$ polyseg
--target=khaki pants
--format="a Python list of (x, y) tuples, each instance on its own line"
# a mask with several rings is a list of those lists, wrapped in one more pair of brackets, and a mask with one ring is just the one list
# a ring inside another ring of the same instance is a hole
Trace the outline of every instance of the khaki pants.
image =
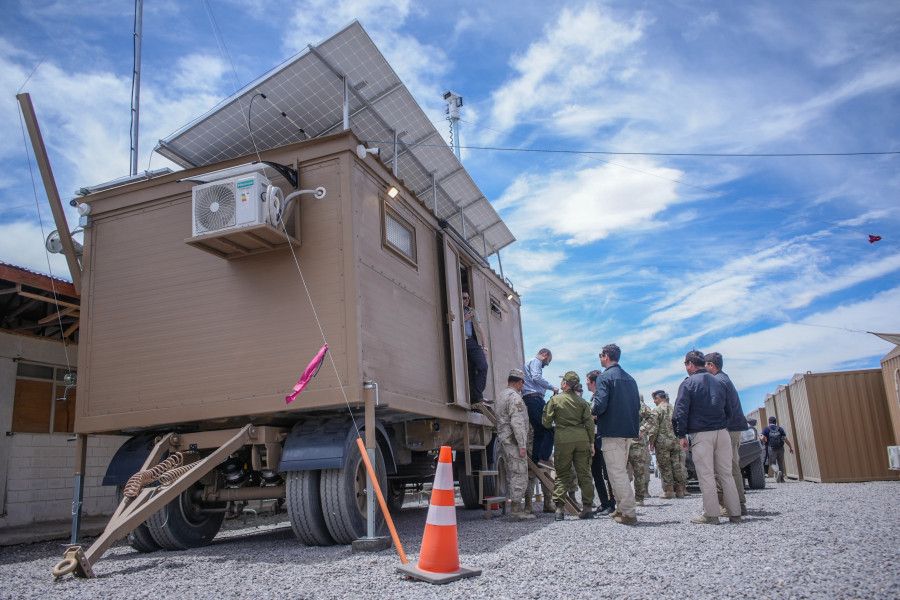
[(627, 471), (627, 461), (632, 439), (628, 438), (602, 438), (602, 445), (603, 454), (613, 492), (616, 499), (616, 510), (626, 517), (636, 517), (634, 491), (631, 486)]
[(744, 486), (744, 479), (740, 467), (740, 462), (739, 449), (741, 442), (741, 432), (737, 432), (729, 431), (729, 435), (731, 439), (732, 457), (732, 474), (736, 487), (741, 508), (746, 507), (746, 502)]
[(692, 456), (696, 469), (702, 495), (704, 517), (718, 519), (720, 513), (716, 485), (717, 479), (721, 484), (725, 506), (729, 516), (740, 516), (740, 504), (732, 472), (732, 454), (731, 439), (726, 429), (714, 431), (699, 432), (692, 435)]

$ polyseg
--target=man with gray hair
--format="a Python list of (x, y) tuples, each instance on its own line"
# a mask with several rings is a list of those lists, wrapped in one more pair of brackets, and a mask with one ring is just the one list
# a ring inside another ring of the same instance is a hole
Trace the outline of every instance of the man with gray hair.
[[(688, 376), (679, 387), (673, 418), (673, 424), (676, 435), (681, 439), (682, 450), (686, 451), (690, 448), (700, 484), (704, 513), (691, 519), (692, 524), (719, 524), (720, 511), (716, 491), (716, 479), (721, 483), (725, 506), (731, 523), (741, 523), (740, 505), (734, 480), (731, 474), (732, 457), (731, 440), (726, 428), (731, 418), (731, 410), (728, 404), (725, 386), (705, 369), (705, 355), (696, 350), (686, 353), (684, 364)], [(692, 437), (690, 446), (686, 437), (689, 433)]]
[[(721, 354), (717, 352), (712, 352), (705, 355), (706, 370), (725, 385), (727, 402), (731, 410), (731, 418), (728, 423), (727, 428), (731, 440), (732, 454), (732, 475), (735, 482), (739, 498), (742, 516), (747, 515), (746, 501), (743, 477), (740, 466), (740, 455), (741, 433), (748, 429), (748, 423), (743, 413), (739, 397), (735, 387), (727, 374), (722, 370), (723, 364), (723, 359)], [(723, 516), (727, 513), (721, 494), (719, 500)]]
[(536, 518), (530, 510), (523, 512), (522, 503), (528, 478), (527, 451), (529, 428), (528, 413), (520, 394), (525, 376), (521, 369), (513, 369), (509, 372), (507, 386), (494, 401), (494, 411), (496, 422), (497, 439), (506, 470), (508, 497), (510, 501), (510, 519), (515, 521), (532, 520)]

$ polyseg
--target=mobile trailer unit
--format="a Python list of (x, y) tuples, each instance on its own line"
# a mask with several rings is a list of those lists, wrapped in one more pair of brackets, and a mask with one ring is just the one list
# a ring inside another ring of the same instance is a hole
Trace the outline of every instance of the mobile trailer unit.
[[(307, 141), (278, 145), (262, 126), (253, 130), (272, 146), (250, 155), (237, 153), (234, 139), (228, 139), (228, 158), (195, 160), (201, 167), (92, 192), (83, 199), (90, 207), (83, 259), (82, 341), (79, 351), (79, 409), (74, 426), (79, 434), (132, 433), (135, 437), (114, 458), (104, 483), (125, 486), (125, 499), (107, 531), (77, 563), (88, 566), (117, 538), (130, 529), (129, 541), (137, 550), (176, 549), (207, 544), (218, 529), (227, 503), (266, 498), (285, 499), (295, 533), (307, 544), (349, 543), (366, 532), (365, 472), (354, 440), (362, 429), (380, 481), (397, 506), (402, 500), (403, 484), (426, 481), (434, 472), (433, 451), (446, 444), (458, 451), (456, 473), (466, 506), (479, 506), (490, 492), (492, 423), (473, 408), (468, 392), (461, 292), (468, 291), (482, 318), (489, 361), (488, 399), (503, 388), (508, 370), (524, 363), (518, 296), (507, 281), (490, 269), (485, 257), (514, 239), (482, 196), (462, 202), (459, 192), (479, 191), (453, 156), (453, 167), (436, 161), (435, 152), (453, 153), (445, 146), (416, 153), (393, 142), (392, 170), (370, 156), (348, 122), (345, 104), (343, 133), (329, 133), (331, 126)], [(270, 222), (198, 234), (192, 188), (197, 181), (213, 182), (223, 173), (266, 178), (285, 195), (298, 188), (326, 188), (326, 197), (300, 196), (285, 217), (282, 231)], [(186, 464), (167, 492), (155, 495), (148, 487), (125, 485), (128, 477), (179, 451)], [(329, 42), (345, 50), (352, 41), (368, 52), (375, 48), (357, 22), (303, 56), (327, 63)], [(284, 402), (298, 376), (326, 339), (330, 349), (320, 372), (291, 405)], [(411, 189), (429, 159), (434, 169), (428, 191)], [(465, 207), (475, 210), (484, 227), (473, 232)], [(160, 145), (177, 159), (178, 135)], [(389, 90), (373, 98), (407, 91), (387, 80)], [(385, 121), (368, 105), (378, 119), (363, 121), (360, 130)], [(397, 164), (408, 168), (411, 179), (399, 179)], [(416, 121), (409, 107), (399, 117)]]

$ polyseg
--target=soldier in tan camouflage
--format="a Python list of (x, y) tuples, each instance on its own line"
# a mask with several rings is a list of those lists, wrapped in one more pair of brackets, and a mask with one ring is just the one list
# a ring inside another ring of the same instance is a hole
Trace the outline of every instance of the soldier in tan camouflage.
[(507, 387), (499, 394), (494, 403), (497, 437), (499, 443), (500, 453), (504, 460), (507, 482), (507, 492), (510, 503), (510, 520), (520, 521), (536, 519), (535, 515), (529, 510), (523, 512), (522, 503), (528, 478), (527, 453), (530, 424), (526, 407), (521, 396), (521, 391), (524, 380), (524, 373), (519, 368), (509, 371)]
[(655, 415), (655, 426), (648, 431), (648, 440), (655, 450), (657, 464), (663, 483), (664, 491), (660, 498), (667, 499), (684, 497), (684, 488), (686, 480), (686, 476), (682, 462), (682, 452), (679, 441), (673, 431), (672, 420), (673, 408), (665, 391), (657, 390), (652, 395), (656, 408), (652, 411)]
[(640, 424), (639, 437), (634, 439), (629, 449), (627, 468), (634, 481), (635, 499), (636, 506), (643, 506), (645, 495), (645, 475), (649, 468), (649, 453), (647, 449), (647, 436), (645, 431), (651, 428), (655, 419), (652, 411), (641, 400), (639, 414)]

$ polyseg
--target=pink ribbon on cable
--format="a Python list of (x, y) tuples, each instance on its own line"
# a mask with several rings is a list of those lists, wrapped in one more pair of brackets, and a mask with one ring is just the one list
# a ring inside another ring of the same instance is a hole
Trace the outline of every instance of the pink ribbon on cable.
[(313, 360), (309, 364), (304, 371), (297, 383), (293, 388), (294, 392), (286, 397), (286, 404), (291, 403), (306, 386), (309, 382), (318, 372), (323, 362), (329, 346), (326, 343), (319, 351)]

